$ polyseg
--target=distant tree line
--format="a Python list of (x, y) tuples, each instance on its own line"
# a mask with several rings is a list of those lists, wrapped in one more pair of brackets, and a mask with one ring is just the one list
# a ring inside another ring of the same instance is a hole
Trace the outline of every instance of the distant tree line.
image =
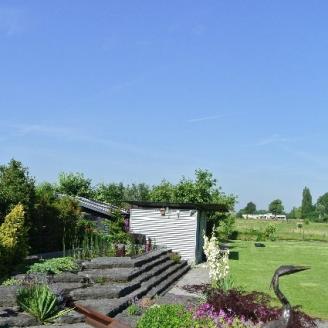
[[(30, 253), (59, 250), (65, 247), (70, 247), (72, 242), (72, 236), (83, 227), (86, 223), (81, 216), (80, 210), (73, 196), (79, 196), (104, 202), (122, 207), (126, 205), (125, 201), (131, 200), (169, 202), (198, 203), (214, 203), (225, 204), (229, 211), (233, 210), (236, 198), (232, 195), (226, 195), (217, 184), (217, 180), (213, 178), (212, 173), (206, 170), (196, 170), (194, 179), (182, 177), (176, 184), (164, 180), (157, 185), (151, 186), (145, 183), (137, 183), (127, 184), (111, 182), (107, 183), (93, 184), (91, 179), (87, 178), (81, 173), (60, 173), (58, 179), (55, 183), (44, 182), (38, 185), (34, 178), (30, 176), (28, 168), (24, 167), (22, 163), (13, 159), (8, 164), (0, 165), (0, 225), (4, 222), (5, 218), (15, 206), (19, 204), (23, 206), (26, 227), (28, 231), (28, 244)], [(213, 218), (223, 218), (219, 215), (227, 214), (216, 213)], [(66, 195), (58, 198), (58, 194)]]
[(304, 187), (302, 195), (302, 204), (298, 207), (293, 207), (291, 211), (287, 214), (284, 210), (283, 202), (279, 199), (273, 200), (268, 206), (268, 210), (257, 210), (256, 204), (253, 202), (248, 202), (246, 206), (238, 212), (237, 216), (240, 217), (245, 214), (263, 214), (269, 212), (273, 213), (275, 215), (286, 214), (288, 219), (301, 219), (310, 221), (321, 222), (328, 222), (328, 192), (324, 194), (318, 198), (316, 203), (313, 203), (312, 197), (309, 187)]

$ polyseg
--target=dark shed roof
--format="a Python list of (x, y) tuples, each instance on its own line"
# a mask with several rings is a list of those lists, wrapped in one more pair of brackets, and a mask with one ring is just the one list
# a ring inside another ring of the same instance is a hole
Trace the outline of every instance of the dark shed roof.
[(209, 211), (228, 212), (229, 210), (229, 206), (225, 204), (216, 204), (194, 203), (175, 203), (159, 202), (137, 201), (125, 201), (134, 207), (153, 208), (159, 208), (168, 207), (174, 209), (194, 209), (198, 210)]
[(120, 210), (121, 214), (125, 214), (129, 213), (125, 210), (117, 207), (113, 205), (111, 205), (97, 201), (88, 199), (86, 198), (78, 196), (74, 198), (78, 201), (80, 207), (88, 209), (93, 211), (97, 213), (99, 213), (110, 216), (111, 212), (114, 210)]

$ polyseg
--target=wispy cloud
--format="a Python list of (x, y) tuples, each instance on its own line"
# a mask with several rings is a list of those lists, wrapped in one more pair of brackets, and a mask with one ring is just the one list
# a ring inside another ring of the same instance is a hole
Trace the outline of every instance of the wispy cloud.
[(278, 134), (274, 134), (266, 138), (264, 138), (260, 140), (255, 144), (258, 146), (264, 146), (272, 144), (284, 144), (296, 142), (302, 140), (302, 138), (296, 137), (288, 137), (282, 136)]
[[(40, 136), (48, 138), (53, 138), (65, 141), (66, 142), (75, 142), (99, 145), (105, 147), (137, 154), (149, 156), (159, 156), (160, 154), (153, 151), (151, 153), (147, 150), (137, 145), (122, 142), (118, 140), (114, 140), (104, 137), (100, 137), (92, 135), (88, 135), (85, 131), (82, 132), (76, 128), (70, 127), (52, 126), (41, 124), (15, 124), (3, 122), (0, 122), (3, 131), (11, 131), (2, 136), (0, 134), (0, 141), (7, 141), (10, 139), (21, 138), (35, 135), (36, 136)], [(1, 139), (3, 136), (4, 140)]]
[(226, 116), (224, 115), (215, 115), (211, 116), (207, 116), (201, 117), (190, 119), (186, 122), (193, 123), (204, 121), (216, 120), (222, 118)]
[(5, 35), (6, 37), (10, 37), (22, 31), (23, 27), (23, 22), (22, 24), (23, 16), (23, 12), (20, 8), (5, 6), (0, 6), (0, 35)]

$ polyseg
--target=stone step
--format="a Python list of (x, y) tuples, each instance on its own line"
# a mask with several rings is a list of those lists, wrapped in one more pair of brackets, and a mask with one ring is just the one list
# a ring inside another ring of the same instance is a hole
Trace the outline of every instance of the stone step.
[(129, 281), (147, 271), (148, 271), (166, 261), (170, 259), (169, 255), (166, 253), (139, 267), (121, 268), (96, 269), (91, 269), (82, 271), (77, 275), (85, 279), (89, 279), (94, 282), (101, 279), (102, 283), (110, 281), (116, 281), (125, 282)]
[(124, 268), (139, 267), (147, 263), (152, 261), (161, 256), (169, 252), (165, 249), (159, 249), (161, 250), (156, 250), (146, 254), (139, 256), (135, 258), (129, 257), (103, 257), (95, 258), (89, 261), (83, 261), (82, 266), (85, 270), (94, 269), (101, 269), (120, 268), (118, 267)]
[[(90, 328), (90, 325), (88, 325), (85, 323), (79, 322), (81, 323), (69, 324), (54, 324), (49, 327), (53, 328)], [(45, 328), (45, 326), (43, 325), (39, 326), (30, 326), (30, 328)]]
[(143, 273), (134, 279), (134, 281), (138, 281), (138, 282), (142, 283), (152, 278), (157, 276), (161, 273), (169, 268), (169, 267), (174, 266), (175, 262), (171, 260), (168, 260), (158, 265), (150, 270)]
[(70, 292), (69, 294), (72, 298), (73, 301), (79, 300), (96, 299), (110, 299), (122, 297), (130, 293), (134, 290), (140, 287), (140, 282), (131, 282), (129, 283), (114, 283), (107, 285), (98, 285), (85, 288), (76, 289)]
[(118, 299), (90, 299), (78, 301), (77, 303), (86, 306), (90, 307), (97, 311), (112, 317), (123, 311), (126, 308), (137, 298), (142, 298), (143, 296), (148, 295), (148, 292), (152, 290), (153, 296), (155, 291), (153, 288), (159, 285), (161, 286), (160, 290), (163, 290), (163, 288), (171, 284), (188, 270), (189, 270), (189, 265), (185, 260), (180, 263), (171, 265), (168, 269), (164, 271), (160, 274), (142, 283), (140, 287), (127, 295)]
[(52, 282), (57, 283), (79, 283), (83, 281), (86, 278), (82, 277), (76, 273), (66, 272), (62, 272), (64, 273), (57, 274), (52, 277)]
[(181, 268), (173, 274), (168, 277), (168, 278), (158, 285), (154, 287), (149, 291), (148, 295), (149, 297), (153, 297), (156, 295), (160, 295), (167, 291), (171, 286), (171, 285), (184, 275), (184, 274), (190, 270), (190, 266), (188, 265), (185, 266)]

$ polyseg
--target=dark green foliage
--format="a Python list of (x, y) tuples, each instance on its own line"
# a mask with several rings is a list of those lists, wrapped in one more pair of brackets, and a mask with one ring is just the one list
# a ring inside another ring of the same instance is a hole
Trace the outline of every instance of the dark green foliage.
[(137, 323), (137, 328), (189, 328), (193, 327), (193, 318), (192, 313), (188, 311), (181, 305), (175, 305), (162, 305), (156, 306), (149, 308)]
[(128, 314), (131, 315), (140, 315), (142, 311), (141, 310), (139, 306), (135, 304), (131, 304), (127, 309)]
[(242, 214), (255, 214), (256, 212), (256, 206), (253, 202), (249, 202), (244, 209), (244, 213)]
[(319, 221), (321, 221), (328, 222), (328, 193), (326, 193), (324, 194), (318, 198), (316, 205), (316, 213), (317, 211)]
[(174, 252), (171, 252), (170, 254), (169, 252), (169, 256), (170, 260), (171, 260), (175, 263), (180, 263), (181, 261), (181, 257), (178, 253)]
[(221, 240), (228, 240), (232, 236), (234, 229), (235, 220), (235, 216), (233, 215), (228, 215), (223, 219), (219, 221), (219, 225), (216, 231), (217, 231), (218, 238)]
[(116, 255), (114, 246), (105, 236), (100, 234), (96, 232), (89, 233), (85, 233), (84, 237), (80, 243), (74, 245), (70, 254), (76, 259), (82, 259), (80, 260), (91, 259), (96, 257), (107, 256), (114, 256)]
[(95, 192), (95, 198), (100, 201), (118, 206), (121, 205), (124, 199), (125, 188), (123, 184), (123, 183), (111, 183), (107, 184), (99, 184), (96, 189)]
[(130, 185), (128, 185), (125, 187), (124, 196), (124, 200), (125, 200), (146, 201), (150, 199), (150, 188), (147, 184), (143, 183), (136, 184), (134, 183)]
[(33, 218), (33, 224), (30, 229), (30, 238), (32, 253), (36, 253), (56, 251), (60, 250), (62, 247), (62, 233), (63, 231), (59, 216), (58, 208), (54, 205), (58, 200), (55, 194), (55, 187), (47, 182), (36, 187), (36, 200)]
[(13, 159), (6, 165), (1, 165), (0, 168), (0, 225), (3, 221), (5, 216), (13, 207), (19, 203), (21, 203), (24, 207), (27, 223), (30, 224), (33, 211), (34, 204), (35, 198), (35, 183), (34, 179), (30, 176), (27, 168), (23, 167), (22, 163)]
[(37, 285), (33, 285), (19, 289), (17, 296), (17, 302), (21, 309), (29, 313), (37, 319), (40, 323), (44, 324), (53, 322), (57, 318), (71, 311), (70, 309), (62, 310), (56, 295), (50, 290), (49, 286), (36, 284)]
[(277, 199), (273, 201), (269, 204), (269, 211), (275, 215), (283, 214), (284, 210), (284, 207), (281, 200), (279, 199)]
[(61, 258), (55, 258), (47, 260), (42, 260), (30, 266), (28, 273), (36, 273), (57, 274), (61, 272), (69, 271), (72, 272), (76, 272), (79, 268), (77, 264), (73, 258), (69, 257), (65, 257)]
[(54, 205), (58, 212), (58, 218), (60, 222), (61, 231), (62, 239), (62, 243), (64, 255), (65, 256), (66, 249), (72, 248), (74, 240), (71, 236), (75, 236), (77, 223), (81, 216), (80, 209), (77, 203), (69, 197), (62, 197), (57, 200)]
[(308, 187), (305, 187), (303, 190), (302, 198), (301, 213), (301, 218), (304, 219), (313, 217), (314, 207), (312, 203), (312, 196)]
[(291, 220), (295, 219), (297, 220), (301, 219), (301, 208), (293, 207), (289, 214), (288, 213), (287, 218), (288, 220), (292, 219)]
[(59, 182), (57, 187), (57, 191), (62, 194), (66, 195), (75, 196), (80, 196), (90, 198), (92, 198), (94, 193), (91, 184), (91, 179), (85, 178), (83, 174), (81, 173), (66, 173), (62, 172), (59, 176)]
[(213, 177), (212, 173), (206, 170), (195, 170), (195, 180), (189, 179), (184, 177), (175, 185), (174, 185), (164, 179), (161, 184), (153, 187), (152, 191), (150, 193), (150, 197), (152, 201), (166, 202), (199, 203), (215, 203), (226, 204), (229, 209), (233, 208), (235, 201), (235, 197), (231, 195), (228, 196), (221, 192), (219, 187), (217, 187), (217, 181)]
[(277, 238), (276, 234), (277, 232), (277, 226), (275, 224), (271, 223), (265, 228), (264, 233), (265, 239), (270, 239), (268, 240), (275, 241)]

